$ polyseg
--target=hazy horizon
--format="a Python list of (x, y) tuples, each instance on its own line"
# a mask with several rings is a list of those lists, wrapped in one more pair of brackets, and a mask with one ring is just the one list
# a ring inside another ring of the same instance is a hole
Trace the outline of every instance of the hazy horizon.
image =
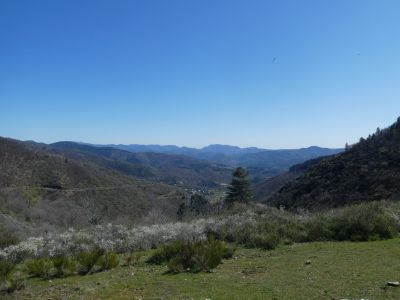
[(316, 147), (322, 148), (337, 149), (344, 149), (344, 147), (327, 147), (316, 145), (311, 145), (303, 147), (291, 148), (268, 148), (249, 145), (250, 146), (240, 146), (232, 144), (223, 144), (217, 143), (209, 144), (198, 146), (192, 146), (172, 144), (160, 144), (154, 143), (150, 144), (132, 143), (93, 143), (85, 141), (66, 140), (60, 139), (62, 140), (51, 141), (47, 142), (38, 140), (28, 139), (19, 139), (14, 137), (8, 136), (0, 136), (0, 137), (18, 140), (25, 142), (29, 142), (29, 141), (38, 143), (51, 144), (61, 142), (69, 142), (83, 144), (99, 146), (119, 145), (128, 146), (136, 145), (139, 146), (156, 146), (167, 147), (171, 146), (174, 147), (183, 148), (202, 149), (211, 146), (216, 146), (216, 145), (220, 146), (237, 147), (242, 149), (251, 148), (256, 148), (264, 150), (287, 150), (307, 148)]
[(5, 1), (0, 2), (0, 32), (3, 40), (0, 49), (0, 135), (22, 140), (33, 140), (46, 143), (67, 140), (99, 144), (150, 144), (173, 145), (200, 148), (210, 144), (219, 144), (270, 149), (292, 149), (313, 146), (341, 148), (373, 133), (377, 127), (386, 128), (400, 116), (400, 20), (398, 16), (400, 1), (286, 1), (282, 2), (262, 1), (117, 1)]

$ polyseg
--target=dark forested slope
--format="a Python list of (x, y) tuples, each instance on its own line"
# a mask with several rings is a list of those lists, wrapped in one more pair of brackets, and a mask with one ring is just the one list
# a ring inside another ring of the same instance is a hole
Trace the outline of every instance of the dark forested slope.
[(322, 160), (317, 164), (306, 170), (303, 175), (285, 186), (277, 193), (266, 201), (274, 206), (282, 204), (290, 208), (304, 208), (313, 209), (337, 207), (352, 203), (377, 200), (390, 199), (396, 200), (400, 199), (400, 118), (395, 124), (383, 130), (378, 130), (372, 135), (365, 139), (360, 139), (360, 142), (350, 147), (343, 153)]

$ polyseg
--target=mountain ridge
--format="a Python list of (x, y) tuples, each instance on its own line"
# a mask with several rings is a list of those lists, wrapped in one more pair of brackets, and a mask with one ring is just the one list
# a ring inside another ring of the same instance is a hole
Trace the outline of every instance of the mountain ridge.
[[(135, 153), (146, 151), (169, 154), (177, 154), (221, 164), (232, 167), (242, 166), (250, 169), (253, 177), (257, 181), (267, 177), (272, 177), (288, 170), (293, 165), (321, 156), (333, 155), (343, 151), (343, 149), (333, 149), (314, 146), (296, 149), (281, 149), (275, 150), (252, 147), (242, 148), (235, 146), (216, 144), (212, 144), (199, 149), (198, 148), (180, 147), (172, 145), (165, 146), (157, 145), (140, 145), (136, 144), (122, 145), (109, 144), (104, 146), (114, 147)], [(101, 145), (93, 145), (98, 147)]]
[(206, 187), (217, 187), (222, 183), (227, 183), (233, 170), (218, 164), (182, 155), (151, 152), (130, 152), (125, 150), (109, 147), (97, 147), (85, 144), (80, 144), (73, 142), (58, 142), (47, 145), (48, 149), (57, 153), (58, 152), (72, 158), (85, 161), (89, 161), (125, 174), (145, 179), (150, 179), (163, 182), (169, 184), (179, 184), (184, 186), (193, 188)]

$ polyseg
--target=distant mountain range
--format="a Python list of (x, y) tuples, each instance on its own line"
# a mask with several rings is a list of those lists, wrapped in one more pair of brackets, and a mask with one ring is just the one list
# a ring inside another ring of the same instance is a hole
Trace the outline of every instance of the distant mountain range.
[(220, 145), (212, 145), (202, 149), (182, 148), (171, 146), (131, 146), (114, 145), (102, 146), (71, 142), (59, 142), (51, 144), (37, 143), (33, 141), (21, 141), (0, 137), (0, 224), (4, 224), (22, 235), (27, 235), (54, 229), (110, 222), (127, 224), (141, 222), (150, 222), (175, 219), (178, 206), (189, 199), (191, 193), (198, 191), (206, 192), (216, 189), (218, 194), (222, 194), (230, 180), (234, 167), (241, 165), (249, 168), (252, 176), (261, 180), (287, 170), (292, 164), (323, 155), (337, 153), (341, 149), (327, 149), (315, 147), (295, 150), (267, 150), (255, 148), (243, 148)]
[(169, 154), (150, 152), (138, 152), (134, 153), (127, 151), (111, 147), (99, 147), (71, 142), (59, 142), (51, 144), (45, 146), (46, 149), (55, 153), (61, 154), (69, 158), (85, 162), (89, 162), (105, 168), (113, 170), (121, 173), (127, 175), (145, 179), (158, 181), (173, 185), (177, 185), (188, 188), (215, 188), (220, 186), (230, 180), (233, 169), (223, 165), (178, 154)]
[(391, 126), (383, 130), (378, 130), (366, 139), (361, 139), (360, 142), (350, 147), (343, 153), (304, 164), (303, 166), (292, 168), (292, 176), (286, 183), (282, 180), (283, 185), (278, 192), (270, 192), (273, 186), (271, 181), (266, 181), (258, 187), (258, 199), (275, 206), (284, 205), (289, 209), (303, 208), (315, 210), (336, 207), (361, 202), (377, 200), (400, 200), (400, 117), (399, 120)]
[(259, 181), (268, 177), (274, 176), (286, 171), (292, 166), (317, 157), (323, 156), (327, 156), (339, 153), (344, 149), (335, 149), (323, 148), (314, 146), (306, 148), (296, 149), (270, 150), (253, 147), (247, 148), (242, 148), (234, 146), (214, 144), (200, 149), (185, 147), (180, 147), (172, 145), (165, 146), (155, 145), (141, 145), (133, 144), (129, 145), (113, 144), (108, 145), (94, 145), (98, 147), (110, 147), (129, 151), (134, 153), (141, 152), (150, 152), (167, 154), (182, 155), (232, 167), (242, 166), (248, 168), (254, 180)]

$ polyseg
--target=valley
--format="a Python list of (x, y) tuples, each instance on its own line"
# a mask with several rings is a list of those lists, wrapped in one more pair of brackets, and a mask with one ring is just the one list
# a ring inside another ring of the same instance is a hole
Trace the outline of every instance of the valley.
[[(386, 299), (395, 299), (398, 291), (384, 285), (392, 276), (382, 260), (374, 267), (376, 276), (365, 278), (346, 269), (358, 270), (364, 262), (353, 260), (354, 266), (348, 266), (349, 258), (363, 251), (365, 261), (383, 251), (385, 244), (390, 258), (400, 229), (399, 218), (397, 168), (400, 131), (400, 119), (391, 126), (374, 134), (341, 152), (312, 158), (281, 170), (275, 177), (252, 180), (252, 168), (238, 168), (184, 155), (149, 152), (132, 152), (120, 149), (68, 142), (45, 144), (0, 138), (1, 185), (0, 192), (0, 230), (2, 234), (0, 256), (0, 271), (4, 272), (3, 291), (22, 298), (60, 297), (93, 299), (156, 298), (162, 295), (148, 287), (162, 283), (161, 293), (168, 299), (191, 297), (202, 299), (208, 297), (221, 299), (236, 297), (253, 299), (291, 297), (298, 299), (339, 299), (343, 297), (375, 297), (385, 295)], [(207, 277), (215, 287), (206, 294), (201, 284)], [(345, 276), (338, 281), (328, 280), (337, 272), (345, 272)], [(238, 277), (244, 282), (232, 289), (229, 283)], [(293, 287), (281, 276), (294, 277)], [(270, 173), (272, 169), (263, 169), (261, 161), (258, 168)], [(369, 287), (367, 292), (362, 288), (363, 284)], [(305, 152), (302, 148), (291, 152)], [(188, 284), (182, 289), (182, 280)]]
[(124, 300), (198, 300), (241, 299), (258, 300), (400, 300), (400, 50), (400, 1), (325, 1), (205, 0), (201, 1), (19, 0), (0, 0), (0, 300)]

